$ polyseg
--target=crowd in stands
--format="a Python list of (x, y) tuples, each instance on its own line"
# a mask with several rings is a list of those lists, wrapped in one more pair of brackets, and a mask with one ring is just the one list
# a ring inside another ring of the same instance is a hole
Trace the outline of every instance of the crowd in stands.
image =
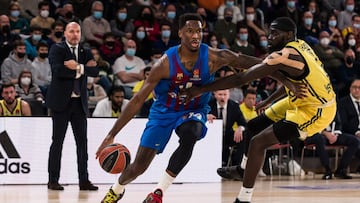
[[(63, 40), (63, 32), (67, 23), (74, 21), (80, 23), (82, 30), (82, 43), (91, 49), (100, 70), (99, 77), (88, 78), (89, 107), (94, 116), (117, 117), (130, 98), (139, 90), (152, 64), (157, 62), (161, 56), (168, 48), (179, 44), (178, 31), (178, 18), (184, 13), (192, 12), (201, 15), (204, 21), (203, 28), (203, 42), (213, 48), (226, 49), (264, 59), (268, 55), (267, 40), (269, 23), (279, 16), (289, 16), (298, 25), (297, 37), (307, 42), (314, 49), (330, 78), (339, 99), (350, 94), (351, 81), (360, 77), (360, 1), (350, 0), (269, 0), (265, 1), (253, 0), (189, 0), (103, 0), (99, 1), (65, 0), (18, 0), (6, 1), (0, 0), (0, 48), (1, 84), (14, 84), (16, 95), (33, 105), (41, 105), (45, 108), (46, 91), (51, 79), (51, 70), (47, 56), (49, 51), (53, 45)], [(274, 92), (280, 84), (271, 78), (261, 78), (241, 87), (230, 89), (230, 99), (241, 104), (248, 91), (256, 92), (255, 101), (260, 102)], [(138, 117), (146, 117), (153, 96), (151, 96)], [(216, 74), (218, 78), (234, 73), (231, 69), (225, 67)], [(112, 112), (100, 112), (106, 109)], [(42, 115), (48, 115), (46, 109)]]

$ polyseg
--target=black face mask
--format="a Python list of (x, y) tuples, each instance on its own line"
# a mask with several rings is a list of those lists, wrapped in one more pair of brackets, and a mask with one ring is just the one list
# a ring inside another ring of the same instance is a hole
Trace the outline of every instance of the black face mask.
[(73, 16), (73, 12), (67, 12), (65, 15), (65, 16), (67, 19), (71, 19)]
[(148, 20), (150, 20), (152, 18), (151, 14), (146, 13), (142, 15), (143, 17), (143, 19)]
[(346, 57), (346, 63), (350, 65), (351, 64), (353, 64), (354, 60), (352, 57)]
[(39, 53), (39, 57), (43, 59), (46, 59), (44, 58), (48, 57), (48, 53)]
[(232, 21), (232, 17), (230, 16), (226, 16), (228, 17), (224, 17), (225, 21), (227, 22), (231, 22)]
[(114, 41), (106, 41), (105, 44), (110, 47), (113, 47), (115, 43)]
[(62, 32), (58, 31), (60, 32), (55, 32), (54, 35), (56, 38), (62, 38), (63, 36), (63, 32)]
[(5, 25), (3, 26), (2, 27), (2, 32), (5, 33), (10, 33), (10, 26), (9, 25)]
[(26, 54), (27, 53), (19, 53), (21, 52), (17, 53), (17, 56), (20, 58), (24, 58)]

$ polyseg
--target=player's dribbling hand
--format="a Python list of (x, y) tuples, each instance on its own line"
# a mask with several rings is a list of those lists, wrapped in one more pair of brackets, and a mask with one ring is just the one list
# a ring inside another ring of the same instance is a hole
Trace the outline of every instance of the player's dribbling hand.
[(113, 137), (109, 135), (107, 135), (104, 139), (100, 146), (99, 147), (96, 153), (96, 159), (98, 158), (102, 150), (108, 145), (113, 143), (114, 141), (114, 137)]
[(193, 99), (201, 95), (200, 88), (199, 88), (195, 86), (192, 87), (184, 89), (181, 89), (179, 95), (180, 99), (182, 104), (186, 104), (190, 102)]

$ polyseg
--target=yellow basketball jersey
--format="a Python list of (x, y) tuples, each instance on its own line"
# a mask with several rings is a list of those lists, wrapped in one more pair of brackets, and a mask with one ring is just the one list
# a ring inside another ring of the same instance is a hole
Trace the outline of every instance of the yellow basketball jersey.
[(21, 97), (17, 98), (15, 102), (16, 102), (16, 105), (14, 109), (12, 110), (14, 111), (10, 111), (5, 104), (5, 101), (4, 100), (0, 100), (0, 107), (1, 105), (3, 115), (1, 116), (22, 116), (21, 103), (21, 98), (19, 98)]

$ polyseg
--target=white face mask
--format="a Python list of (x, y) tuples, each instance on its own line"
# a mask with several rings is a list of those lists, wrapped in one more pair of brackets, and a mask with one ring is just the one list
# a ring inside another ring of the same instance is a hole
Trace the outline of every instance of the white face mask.
[(216, 40), (211, 40), (210, 43), (212, 47), (217, 47), (218, 43)]
[(21, 80), (21, 84), (26, 85), (30, 85), (31, 81), (32, 80), (28, 77), (22, 77)]
[(320, 40), (321, 45), (327, 46), (330, 42), (330, 39), (327, 37), (323, 38)]
[(348, 43), (350, 46), (355, 46), (356, 44), (356, 40), (354, 39), (350, 39), (349, 38)]
[(43, 10), (40, 12), (40, 16), (44, 18), (47, 18), (49, 15), (49, 11), (47, 10)]
[(252, 21), (255, 19), (255, 15), (253, 14), (247, 14), (246, 17), (247, 20)]

